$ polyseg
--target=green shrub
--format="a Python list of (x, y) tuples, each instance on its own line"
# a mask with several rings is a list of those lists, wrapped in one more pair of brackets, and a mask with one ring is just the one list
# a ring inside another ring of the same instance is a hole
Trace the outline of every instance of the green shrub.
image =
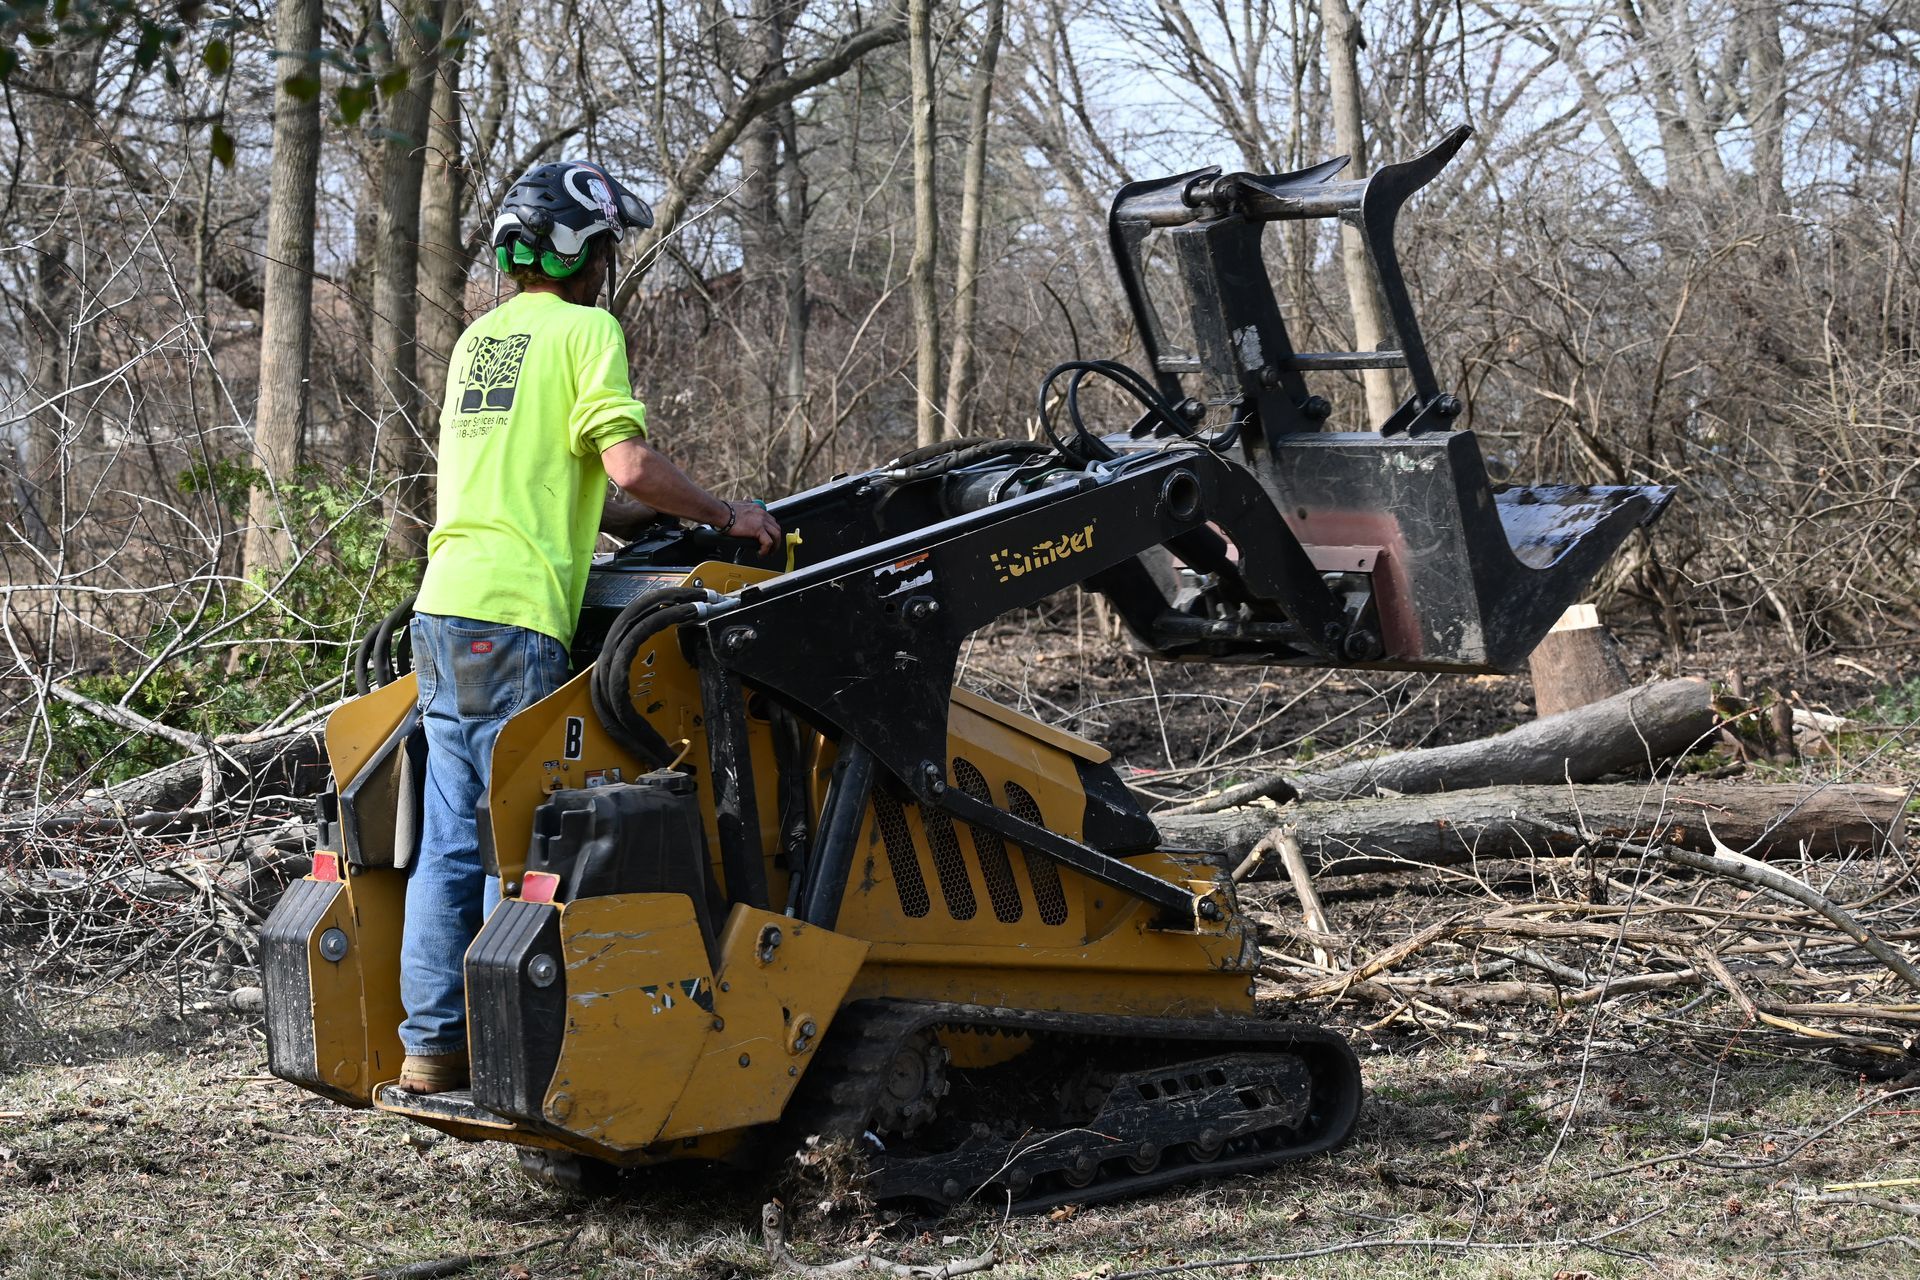
[[(350, 660), (362, 634), (416, 588), (418, 562), (395, 562), (384, 554), (389, 523), (370, 493), (304, 468), (278, 489), (299, 543), (295, 568), (257, 575), (246, 589), (229, 593), (200, 612), (177, 611), (154, 625), (141, 646), (148, 659), (171, 654), (136, 690), (127, 708), (143, 717), (192, 733), (210, 736), (258, 729), (302, 699), (319, 705), (345, 692)], [(98, 768), (97, 782), (122, 781), (184, 756), (182, 748), (150, 735), (134, 735), (68, 703), (50, 702), (47, 713), (54, 732), (48, 778), (63, 782)], [(214, 493), (237, 523), (244, 521), (251, 489), (265, 480), (259, 472), (229, 461), (187, 470), (178, 480), (182, 491)], [(131, 671), (74, 678), (70, 686), (99, 702), (118, 703), (139, 676)]]
[(1863, 718), (1890, 725), (1909, 725), (1920, 721), (1920, 675), (1886, 686), (1876, 692), (1859, 714)]

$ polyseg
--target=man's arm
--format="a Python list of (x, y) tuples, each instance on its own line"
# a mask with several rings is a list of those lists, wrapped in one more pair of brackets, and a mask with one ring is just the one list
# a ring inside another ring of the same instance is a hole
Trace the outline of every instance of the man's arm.
[(609, 477), (632, 498), (668, 515), (712, 525), (733, 537), (756, 539), (764, 556), (782, 543), (783, 535), (776, 521), (757, 503), (723, 501), (702, 488), (665, 457), (636, 437), (611, 445), (599, 455)]

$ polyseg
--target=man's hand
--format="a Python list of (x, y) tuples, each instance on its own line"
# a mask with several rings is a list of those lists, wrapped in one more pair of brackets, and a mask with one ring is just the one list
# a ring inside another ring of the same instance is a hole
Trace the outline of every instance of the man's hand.
[(769, 554), (783, 543), (783, 533), (777, 522), (766, 509), (757, 503), (726, 501), (733, 524), (724, 531), (728, 537), (758, 540), (761, 556)]

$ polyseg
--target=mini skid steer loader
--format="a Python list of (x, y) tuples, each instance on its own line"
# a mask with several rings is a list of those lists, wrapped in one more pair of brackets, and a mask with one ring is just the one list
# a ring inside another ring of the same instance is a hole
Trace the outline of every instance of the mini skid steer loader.
[[(801, 541), (765, 565), (752, 545), (666, 521), (593, 567), (567, 686), (509, 721), (498, 738), (480, 829), (504, 896), (465, 955), (472, 1088), (421, 1097), (396, 1090), (403, 883), (418, 837), (424, 752), (398, 611), (361, 645), (361, 697), (332, 714), (324, 738), (333, 775), (312, 874), (292, 886), (263, 929), (271, 1070), (348, 1106), (375, 1106), (459, 1137), (516, 1143), (530, 1169), (565, 1182), (597, 1170), (691, 1159), (776, 1164), (810, 1134), (858, 1143), (872, 1197), (952, 1206), (983, 1192), (1021, 1208), (1123, 1195), (1326, 1152), (1347, 1138), (1361, 1105), (1361, 1075), (1349, 1046), (1328, 1030), (1255, 1016), (1255, 938), (1214, 855), (1167, 847), (1100, 747), (953, 685), (967, 636), (999, 617), (1073, 585), (1103, 593), (1143, 654), (1166, 660), (1471, 672), (1512, 670), (1632, 530), (1660, 513), (1670, 491), (1648, 487), (1495, 487), (1430, 364), (1393, 247), (1396, 214), (1466, 141), (1463, 128), (1420, 157), (1355, 181), (1334, 180), (1343, 160), (1270, 177), (1208, 169), (1123, 187), (1110, 206), (1111, 248), (1146, 353), (1145, 373), (1105, 360), (1062, 364), (1040, 390), (1041, 440), (955, 441), (787, 498), (772, 510)], [(1392, 350), (1296, 352), (1260, 255), (1267, 224), (1337, 217), (1362, 234), (1396, 333)], [(1331, 431), (1313, 376), (1376, 367), (1402, 371), (1407, 399), (1373, 430)], [(1088, 378), (1110, 381), (1140, 407), (1131, 427), (1101, 436), (1088, 427), (1079, 397)]]

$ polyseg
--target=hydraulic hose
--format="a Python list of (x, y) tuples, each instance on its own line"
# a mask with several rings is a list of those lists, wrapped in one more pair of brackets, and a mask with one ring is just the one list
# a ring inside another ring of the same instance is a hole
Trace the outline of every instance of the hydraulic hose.
[(370, 667), (372, 650), (378, 631), (378, 625), (368, 628), (360, 640), (356, 650), (352, 670), (356, 695), (364, 697), (371, 692)]
[(633, 704), (629, 682), (631, 669), (645, 643), (668, 628), (692, 621), (696, 615), (695, 606), (709, 598), (702, 588), (677, 587), (645, 593), (624, 608), (611, 625), (591, 674), (590, 691), (594, 709), (604, 728), (617, 744), (654, 769), (664, 769), (671, 764), (676, 753)]
[(1049, 447), (1038, 442), (1019, 440), (984, 440), (965, 438), (919, 447), (876, 469), (875, 484), (880, 487), (895, 487), (934, 478), (974, 464), (998, 458), (1017, 455), (1048, 454)]
[[(1087, 425), (1079, 403), (1080, 386), (1089, 375), (1107, 379), (1141, 406), (1147, 419), (1158, 424), (1176, 436), (1218, 452), (1237, 439), (1239, 425), (1237, 421), (1210, 438), (1199, 435), (1179, 408), (1168, 401), (1145, 376), (1125, 364), (1110, 360), (1075, 360), (1056, 365), (1041, 381), (1037, 404), (1037, 418), (1041, 429), (1061, 457), (1079, 465), (1092, 461), (1111, 461), (1118, 455)], [(1065, 405), (1074, 433), (1063, 441), (1054, 428), (1049, 397), (1053, 384), (1063, 376), (1068, 376)]]
[(362, 696), (393, 682), (412, 669), (410, 646), (402, 644), (398, 663), (394, 643), (396, 629), (405, 635), (404, 628), (413, 615), (417, 595), (409, 595), (363, 637), (356, 652), (354, 673), (356, 692)]

